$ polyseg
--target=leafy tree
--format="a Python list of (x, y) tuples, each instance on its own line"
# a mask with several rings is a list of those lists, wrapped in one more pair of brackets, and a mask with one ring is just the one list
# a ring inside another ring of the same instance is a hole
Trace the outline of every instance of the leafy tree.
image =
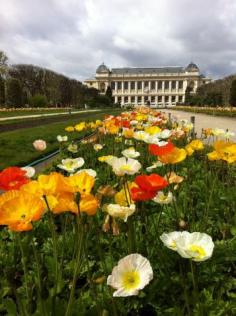
[(30, 98), (29, 99), (29, 104), (33, 107), (43, 107), (47, 106), (48, 102), (46, 96), (39, 94), (37, 94), (35, 95)]
[(105, 94), (110, 100), (111, 103), (115, 102), (113, 100), (112, 94), (112, 90), (110, 86), (108, 86)]
[(60, 101), (63, 106), (67, 106), (71, 105), (72, 101), (72, 89), (69, 78), (63, 77), (60, 83), (60, 88), (61, 94)]
[(188, 85), (185, 91), (185, 104), (187, 105), (191, 104), (192, 98), (191, 93), (190, 93), (192, 90), (193, 89), (189, 86)]
[(235, 107), (236, 105), (236, 80), (235, 78), (232, 82), (230, 89), (230, 97), (229, 102), (231, 106)]
[(0, 106), (3, 105), (5, 105), (5, 83), (4, 79), (0, 76)]
[(0, 75), (5, 75), (7, 73), (8, 65), (8, 58), (4, 52), (2, 51), (0, 51)]
[(22, 105), (22, 87), (20, 81), (16, 79), (12, 78), (11, 78), (7, 80), (7, 90), (6, 88), (7, 94), (6, 99), (8, 106), (13, 107), (21, 107)]

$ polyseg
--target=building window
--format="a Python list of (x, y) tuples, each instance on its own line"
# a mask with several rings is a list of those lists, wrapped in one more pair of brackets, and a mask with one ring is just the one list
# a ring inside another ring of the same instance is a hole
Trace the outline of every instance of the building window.
[(141, 103), (142, 101), (142, 97), (140, 96), (138, 96), (138, 103)]
[(171, 101), (172, 103), (176, 102), (176, 96), (172, 96)]
[(142, 90), (142, 82), (140, 81), (138, 81), (138, 90)]
[(155, 81), (151, 81), (151, 90), (155, 90)]
[(179, 89), (183, 89), (183, 81), (181, 81), (183, 80), (179, 81)]
[(128, 90), (128, 82), (126, 80), (124, 83), (124, 89), (127, 90)]
[(117, 84), (117, 89), (120, 90), (122, 89), (122, 84), (119, 80)]
[(179, 96), (179, 102), (182, 103), (183, 101), (183, 96)]
[(125, 96), (124, 99), (124, 103), (128, 103), (128, 96)]
[(162, 81), (158, 81), (158, 90), (162, 90)]
[(145, 96), (144, 98), (144, 102), (147, 102), (148, 100), (148, 96)]
[(119, 98), (117, 100), (120, 105), (121, 102), (121, 97), (117, 97)]
[(149, 82), (148, 81), (144, 81), (144, 88), (148, 88), (149, 86)]
[(131, 86), (131, 90), (135, 90), (135, 82), (133, 81), (132, 80), (130, 84)]
[(169, 101), (169, 96), (165, 96), (165, 103), (168, 103)]
[(154, 103), (155, 101), (155, 96), (151, 96), (151, 102)]
[(169, 81), (165, 81), (165, 86), (164, 84), (165, 90), (169, 90)]
[(176, 90), (176, 81), (172, 81), (172, 90)]
[(135, 97), (133, 96), (131, 96), (131, 103), (135, 103)]
[(115, 90), (115, 82), (113, 80), (111, 83), (111, 89), (114, 90)]
[(158, 96), (158, 103), (161, 103), (162, 101), (162, 96)]

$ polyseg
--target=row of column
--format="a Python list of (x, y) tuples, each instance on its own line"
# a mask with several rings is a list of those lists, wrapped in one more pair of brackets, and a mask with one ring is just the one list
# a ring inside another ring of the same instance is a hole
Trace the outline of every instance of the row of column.
[[(116, 81), (114, 82), (115, 86), (113, 88), (115, 91), (116, 92), (121, 90), (123, 94), (124, 91), (136, 91), (136, 92), (140, 90), (145, 91), (145, 89), (149, 90), (150, 91), (173, 91), (171, 90), (178, 91), (180, 88), (181, 92), (183, 89), (184, 83), (185, 82), (181, 81), (182, 85), (178, 83), (180, 82), (179, 81), (155, 81), (155, 86), (154, 90), (152, 87), (152, 82), (154, 82), (154, 81), (148, 81), (148, 85), (145, 86), (145, 81), (141, 81), (141, 89), (138, 89), (138, 81), (133, 81), (135, 85), (134, 89), (131, 90), (131, 81), (127, 81), (128, 85), (128, 89), (125, 89), (124, 84), (125, 86), (125, 82), (124, 81), (120, 81), (121, 85), (121, 89), (118, 89), (118, 82)], [(168, 82), (168, 89), (165, 89), (165, 86), (166, 82)], [(175, 88), (174, 85), (172, 88), (172, 82), (175, 82)], [(160, 89), (159, 83), (161, 82), (161, 87)]]
[(145, 104), (148, 100), (150, 103), (159, 104), (170, 104), (183, 103), (185, 98), (185, 96), (184, 95), (180, 96), (179, 95), (173, 96), (166, 96), (162, 95), (164, 96), (157, 96), (153, 97), (149, 96), (148, 97), (142, 96), (115, 96), (115, 103), (128, 104)]

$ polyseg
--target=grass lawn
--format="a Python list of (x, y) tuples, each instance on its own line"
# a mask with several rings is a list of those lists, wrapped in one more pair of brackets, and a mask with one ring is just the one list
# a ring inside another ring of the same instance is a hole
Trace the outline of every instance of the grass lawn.
[[(33, 115), (40, 114), (58, 113), (64, 112), (68, 112), (68, 109), (62, 108), (58, 108), (56, 109), (36, 109), (28, 110), (30, 109), (20, 110), (14, 110), (4, 111), (0, 109), (0, 118), (15, 116)], [(72, 109), (72, 111), (75, 111), (82, 110), (84, 109)]]
[[(38, 127), (22, 129), (14, 131), (1, 133), (0, 136), (0, 170), (6, 167), (11, 166), (22, 166), (57, 149), (58, 147), (58, 143), (56, 139), (56, 135), (64, 135), (68, 134), (70, 139), (80, 137), (82, 133), (68, 133), (64, 131), (64, 128), (70, 125), (74, 125), (81, 121), (90, 121), (103, 118), (105, 114), (118, 114), (120, 110), (107, 110), (102, 112), (96, 113), (91, 113), (85, 114), (80, 118), (67, 120), (66, 122), (55, 123), (47, 125), (38, 126)], [(44, 139), (47, 143), (47, 149), (42, 153), (38, 152), (33, 148), (32, 144), (35, 139)]]

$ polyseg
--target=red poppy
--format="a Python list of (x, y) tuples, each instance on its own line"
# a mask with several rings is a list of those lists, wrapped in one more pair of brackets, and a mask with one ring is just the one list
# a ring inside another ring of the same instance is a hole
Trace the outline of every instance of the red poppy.
[(164, 188), (168, 185), (168, 182), (162, 177), (157, 174), (153, 174), (149, 175), (140, 175), (135, 178), (135, 183), (139, 186), (131, 188), (131, 196), (132, 200), (137, 201), (143, 201), (153, 199), (158, 191)]
[(154, 144), (150, 144), (149, 147), (149, 152), (154, 155), (158, 156), (161, 155), (165, 155), (169, 153), (175, 148), (173, 144), (174, 143), (169, 142), (165, 145), (161, 146)]
[(121, 123), (122, 127), (126, 128), (130, 128), (130, 122), (127, 120), (123, 120)]
[(140, 175), (135, 178), (135, 182), (142, 190), (149, 191), (156, 191), (154, 192), (161, 190), (167, 186), (168, 184), (168, 183), (165, 178), (164, 178), (157, 174), (152, 174), (150, 175)]
[(30, 181), (29, 180), (26, 176), (26, 171), (22, 170), (21, 168), (15, 167), (9, 167), (0, 172), (0, 189), (7, 191), (8, 190), (15, 190), (19, 189), (22, 185), (27, 183)]
[(139, 187), (134, 187), (130, 189), (131, 197), (132, 200), (135, 201), (144, 201), (153, 199), (156, 195), (156, 191), (147, 191), (143, 190)]

